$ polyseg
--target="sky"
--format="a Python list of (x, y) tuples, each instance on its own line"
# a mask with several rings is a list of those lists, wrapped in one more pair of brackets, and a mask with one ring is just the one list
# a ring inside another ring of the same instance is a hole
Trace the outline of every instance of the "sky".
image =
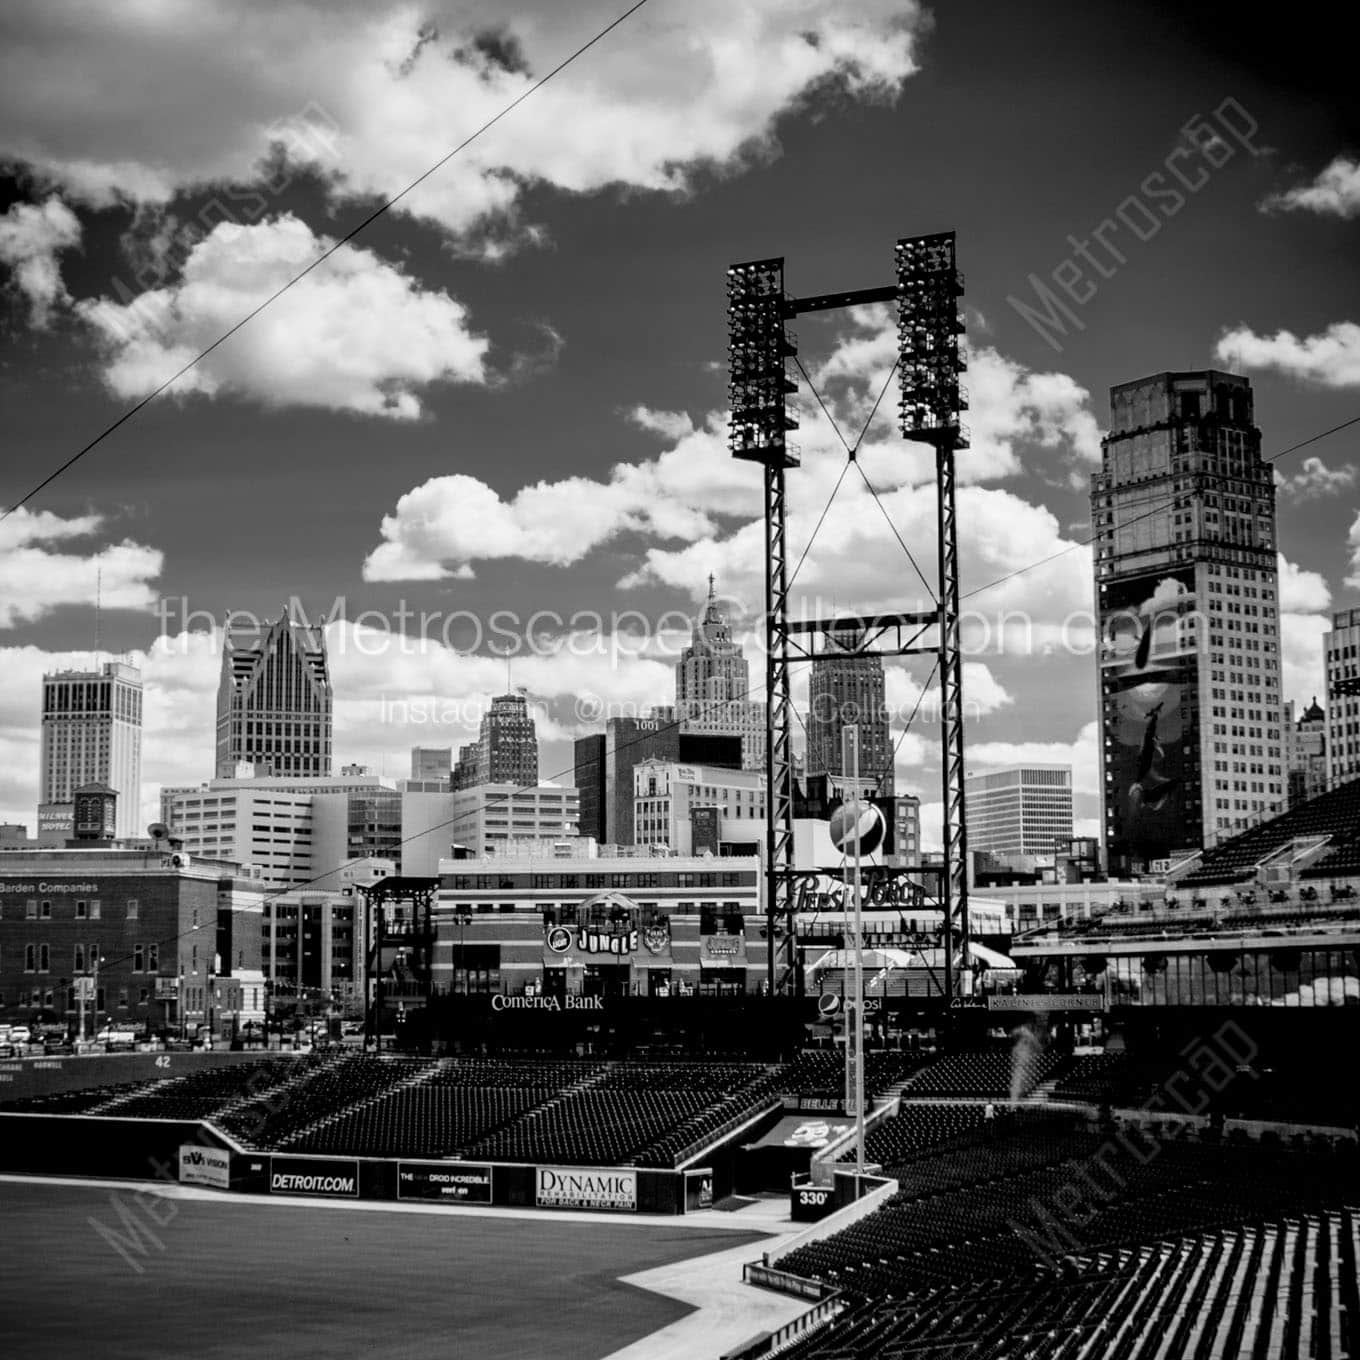
[[(1079, 830), (1099, 822), (1087, 479), (1098, 465), (1110, 385), (1168, 369), (1218, 368), (1250, 376), (1267, 457), (1360, 415), (1360, 106), (1327, 10), (1305, 2), (1286, 24), (1258, 29), (1206, 5), (769, 0), (650, 0), (539, 89), (531, 86), (625, 11), (611, 4), (143, 3), (95, 8), (68, 0), (15, 0), (0, 13), (0, 440), (0, 821), (35, 822), (42, 672), (127, 655), (145, 672), (144, 812), (153, 821), (158, 787), (210, 778), (221, 625), (230, 609), (272, 619), (292, 599), (329, 625), (338, 761), (403, 776), (410, 746), (467, 742), (493, 693), (524, 686), (539, 717), (542, 778), (570, 782), (572, 736), (673, 698), (672, 666), (712, 571), (758, 674), (762, 567), (759, 469), (727, 455), (724, 270), (733, 262), (781, 255), (794, 296), (888, 285), (898, 237), (954, 229), (966, 284), (972, 447), (959, 458), (968, 763), (975, 770), (1026, 759), (1073, 764)], [(797, 607), (818, 612), (919, 608), (924, 592), (898, 538), (928, 570), (935, 557), (930, 451), (899, 436), (891, 390), (863, 435), (859, 473), (840, 477), (894, 361), (894, 317), (868, 307), (799, 319), (801, 467), (788, 479), (794, 563), (842, 479), (794, 582)], [(1285, 454), (1277, 463), (1285, 696), (1305, 703), (1323, 688), (1321, 641), (1332, 609), (1360, 604), (1360, 424)], [(899, 790), (921, 793), (926, 844), (938, 835), (940, 778), (929, 664), (889, 665)], [(39, 483), (397, 194), (383, 213), (35, 495)]]

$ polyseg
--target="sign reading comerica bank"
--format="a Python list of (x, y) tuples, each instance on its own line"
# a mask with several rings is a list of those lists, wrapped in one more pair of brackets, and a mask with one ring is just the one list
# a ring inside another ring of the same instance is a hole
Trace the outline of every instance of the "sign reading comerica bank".
[(579, 1167), (539, 1167), (536, 1171), (536, 1202), (539, 1207), (606, 1210), (632, 1212), (637, 1211), (637, 1178), (635, 1170)]
[(358, 1197), (358, 1164), (356, 1160), (307, 1159), (275, 1156), (271, 1158), (269, 1189), (271, 1193), (326, 1196)]

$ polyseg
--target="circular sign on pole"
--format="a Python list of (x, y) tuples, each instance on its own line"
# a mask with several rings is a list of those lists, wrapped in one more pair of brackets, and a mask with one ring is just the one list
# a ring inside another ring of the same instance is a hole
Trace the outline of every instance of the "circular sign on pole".
[(824, 993), (818, 998), (818, 1013), (824, 1017), (833, 1016), (841, 1010), (842, 998), (834, 993)]
[(846, 854), (854, 854), (856, 839), (859, 843), (859, 852), (863, 856), (872, 854), (883, 845), (886, 835), (886, 822), (882, 810), (872, 803), (860, 802), (858, 806), (859, 815), (856, 823), (852, 804), (844, 803), (832, 813), (829, 823), (830, 838), (836, 849)]
[(572, 937), (570, 930), (564, 926), (558, 925), (549, 929), (546, 936), (547, 947), (555, 953), (564, 953), (571, 947)]

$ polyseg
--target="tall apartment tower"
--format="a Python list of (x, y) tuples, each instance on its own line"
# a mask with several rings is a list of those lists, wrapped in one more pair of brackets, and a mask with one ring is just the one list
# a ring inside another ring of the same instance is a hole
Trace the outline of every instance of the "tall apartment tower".
[(1262, 461), (1249, 381), (1226, 372), (1166, 372), (1111, 388), (1111, 429), (1102, 444), (1102, 470), (1092, 478), (1096, 612), (1101, 628), (1098, 667), (1105, 838), (1111, 870), (1135, 868), (1204, 847), (1283, 805), (1285, 795), (1275, 507), (1272, 469)]
[(476, 784), (507, 784), (522, 788), (535, 788), (538, 783), (539, 772), (536, 724), (528, 709), (527, 699), (523, 693), (510, 693), (492, 698), (490, 709), (482, 717), (476, 751)]
[(1324, 637), (1327, 693), (1326, 720), (1326, 754), (1328, 787), (1360, 777), (1360, 608), (1334, 612), (1331, 631)]
[(842, 779), (842, 732), (847, 725), (860, 726), (860, 780), (874, 785), (878, 796), (888, 797), (894, 793), (893, 747), (885, 695), (885, 673), (882, 657), (856, 655), (857, 637), (847, 630), (830, 630), (823, 637), (822, 651), (834, 654), (814, 660), (811, 665), (805, 772), (809, 780), (824, 775)]
[(141, 754), (143, 687), (139, 669), (121, 662), (108, 662), (91, 671), (61, 671), (44, 675), (40, 757), (39, 828), (51, 819), (66, 822), (65, 809), (73, 807), (76, 789), (89, 784), (105, 784), (117, 793), (116, 836), (128, 837), (140, 834)]
[(241, 762), (253, 764), (256, 777), (326, 776), (331, 773), (333, 700), (323, 628), (313, 627), (285, 611), (275, 622), (232, 623), (225, 633), (217, 705), (216, 777), (233, 778)]
[(713, 735), (739, 735), (742, 741), (742, 769), (763, 771), (768, 737), (768, 709), (764, 703), (752, 701), (749, 665), (739, 644), (733, 638), (729, 619), (716, 598), (714, 578), (710, 574), (708, 600), (693, 626), (691, 640), (675, 667), (676, 701), (674, 708), (657, 707), (653, 715), (663, 722), (678, 721), (682, 733)]

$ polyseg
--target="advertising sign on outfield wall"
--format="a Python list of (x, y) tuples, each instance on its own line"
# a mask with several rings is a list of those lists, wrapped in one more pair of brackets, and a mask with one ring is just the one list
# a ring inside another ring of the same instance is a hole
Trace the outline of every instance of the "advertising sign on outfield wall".
[(452, 1163), (424, 1163), (403, 1161), (398, 1163), (397, 1198), (402, 1199), (434, 1200), (448, 1202), (490, 1204), (491, 1200), (491, 1170), (490, 1166)]
[(358, 1197), (358, 1161), (347, 1159), (295, 1158), (275, 1156), (271, 1158), (269, 1186), (271, 1193), (333, 1197)]
[(538, 1167), (536, 1171), (536, 1204), (541, 1207), (608, 1210), (632, 1212), (637, 1211), (637, 1176), (635, 1170), (580, 1167)]
[(184, 1184), (196, 1184), (222, 1189), (230, 1189), (230, 1155), (226, 1150), (194, 1144), (186, 1144), (179, 1147), (179, 1181)]

